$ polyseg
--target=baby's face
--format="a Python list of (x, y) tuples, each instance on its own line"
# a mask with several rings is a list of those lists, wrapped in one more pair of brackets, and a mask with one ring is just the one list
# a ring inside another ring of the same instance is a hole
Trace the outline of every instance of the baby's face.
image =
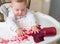
[(26, 4), (23, 2), (13, 2), (12, 8), (15, 15), (18, 16), (24, 16), (27, 12)]

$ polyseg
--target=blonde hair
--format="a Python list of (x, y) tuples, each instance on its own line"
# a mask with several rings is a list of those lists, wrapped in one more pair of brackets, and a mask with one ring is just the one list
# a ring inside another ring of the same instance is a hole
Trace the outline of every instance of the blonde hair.
[(27, 0), (11, 0), (12, 4), (14, 2), (25, 2), (27, 5)]

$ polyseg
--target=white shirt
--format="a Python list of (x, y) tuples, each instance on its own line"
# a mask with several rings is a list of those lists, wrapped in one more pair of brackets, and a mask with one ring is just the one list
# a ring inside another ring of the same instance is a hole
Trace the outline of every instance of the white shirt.
[(7, 24), (11, 27), (11, 30), (16, 31), (16, 29), (20, 28), (24, 28), (29, 30), (30, 28), (31, 30), (31, 27), (36, 25), (36, 21), (34, 16), (33, 13), (28, 10), (27, 14), (26, 15), (22, 17), (18, 16), (19, 17), (14, 16), (13, 12), (11, 11), (9, 11), (9, 14), (6, 20)]

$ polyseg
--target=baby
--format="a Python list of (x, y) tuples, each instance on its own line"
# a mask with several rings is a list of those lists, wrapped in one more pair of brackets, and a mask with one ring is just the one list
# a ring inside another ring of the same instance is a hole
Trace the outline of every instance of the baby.
[[(26, 8), (27, 2), (27, 0), (11, 0), (10, 10), (9, 11), (9, 15), (7, 19), (10, 19), (13, 23), (12, 26), (13, 24), (15, 25), (11, 27), (15, 27), (15, 28), (11, 30), (14, 30), (18, 35), (22, 35), (20, 36), (27, 34), (23, 31), (24, 29), (28, 30), (32, 30), (32, 33), (38, 33), (39, 29), (36, 28), (37, 22), (36, 24), (36, 20), (33, 13), (29, 10)], [(11, 22), (9, 23), (11, 24)]]
[[(9, 10), (9, 14), (6, 20), (7, 24), (10, 26), (12, 31), (17, 33), (17, 35), (22, 37), (22, 36), (26, 35), (26, 32), (27, 31), (30, 31), (31, 29), (31, 33), (35, 33), (33, 34), (39, 33), (39, 29), (35, 26), (37, 26), (36, 20), (33, 13), (26, 7), (27, 5), (27, 0), (11, 0), (11, 2)], [(31, 41), (33, 39), (30, 38), (29, 40)], [(29, 33), (30, 32), (28, 32), (28, 33)], [(25, 31), (25, 30), (26, 30), (26, 31)]]

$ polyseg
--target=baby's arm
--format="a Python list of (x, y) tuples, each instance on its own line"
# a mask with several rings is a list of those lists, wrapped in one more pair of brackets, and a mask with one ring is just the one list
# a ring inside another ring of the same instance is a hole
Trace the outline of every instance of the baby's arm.
[(16, 24), (12, 18), (8, 17), (7, 17), (6, 21), (7, 25), (11, 28), (9, 29), (15, 32), (18, 28), (17, 24)]
[(19, 35), (17, 36), (24, 36), (26, 34), (22, 28), (21, 28), (17, 30), (16, 29), (16, 33)]
[(18, 28), (18, 27), (15, 21), (15, 17), (12, 11), (13, 10), (9, 10), (8, 17), (6, 18), (6, 22), (11, 29), (11, 30), (15, 32)]
[(7, 18), (6, 22), (8, 25), (8, 27), (9, 25), (12, 31), (17, 33), (18, 37), (19, 36), (21, 35), (21, 36), (25, 34), (23, 30), (24, 29), (19, 28), (12, 18)]

